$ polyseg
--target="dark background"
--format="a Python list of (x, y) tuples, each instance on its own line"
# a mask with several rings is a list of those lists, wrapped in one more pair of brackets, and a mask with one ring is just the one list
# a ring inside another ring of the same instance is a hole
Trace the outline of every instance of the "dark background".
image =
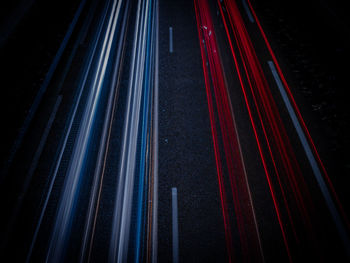
[[(171, 202), (169, 188), (186, 180), (178, 177), (191, 176), (191, 180), (186, 181), (186, 187), (179, 189), (179, 196), (195, 202), (180, 202), (180, 219), (187, 230), (180, 242), (180, 248), (188, 259), (198, 260), (195, 251), (217, 247), (216, 253), (212, 258), (224, 257), (223, 236), (212, 224), (221, 224), (216, 178), (209, 175), (215, 173), (214, 160), (205, 162), (207, 155), (212, 154), (212, 146), (205, 94), (198, 91), (198, 87), (203, 85), (200, 59), (194, 60), (193, 68), (187, 61), (200, 56), (195, 20), (191, 0), (177, 1), (160, 1), (160, 72), (183, 72), (180, 79), (170, 74), (160, 76), (160, 173), (168, 174), (167, 180), (160, 182), (160, 213), (168, 214), (168, 204)], [(348, 211), (347, 190), (349, 183), (350, 166), (348, 150), (350, 146), (350, 113), (348, 104), (349, 33), (348, 12), (345, 1), (317, 0), (285, 0), (254, 0), (253, 4), (264, 29), (289, 82), (312, 135), (343, 203)], [(1, 137), (0, 158), (2, 167), (7, 161), (10, 150), (35, 96), (43, 81), (80, 1), (76, 0), (36, 0), (28, 1), (16, 0), (0, 4), (0, 76), (1, 94), (0, 99)], [(168, 234), (160, 236), (160, 259), (165, 262), (171, 252), (170, 217), (161, 217), (160, 222), (160, 231)], [(174, 30), (174, 37), (178, 42), (175, 48), (182, 51), (175, 54), (172, 58), (167, 57), (168, 37), (168, 27), (175, 24), (183, 30)], [(201, 228), (192, 227), (195, 220), (199, 220), (201, 227), (207, 226), (207, 232), (200, 237)], [(205, 177), (207, 181), (203, 190), (198, 185)], [(210, 209), (198, 205), (211, 201)], [(198, 217), (198, 211), (213, 217)], [(195, 243), (189, 238), (194, 236), (202, 242)], [(194, 161), (198, 165), (194, 168), (190, 166)], [(206, 191), (216, 192), (211, 197)], [(196, 173), (203, 176), (196, 178)]]

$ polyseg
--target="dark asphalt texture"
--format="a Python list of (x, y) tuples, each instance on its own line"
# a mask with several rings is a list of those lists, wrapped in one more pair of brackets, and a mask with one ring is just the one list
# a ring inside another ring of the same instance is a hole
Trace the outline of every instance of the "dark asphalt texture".
[[(159, 73), (159, 181), (158, 242), (159, 262), (170, 262), (172, 257), (171, 187), (178, 187), (179, 241), (180, 262), (227, 262), (224, 229), (203, 73), (193, 1), (189, 0), (160, 1), (159, 46), (160, 50)], [(350, 169), (348, 149), (350, 145), (350, 120), (346, 93), (347, 69), (344, 65), (349, 59), (349, 28), (345, 22), (345, 9), (336, 3), (323, 0), (281, 2), (276, 0), (264, 1), (254, 0), (253, 4), (285, 74), (293, 89), (295, 97), (342, 201), (349, 214), (348, 190)], [(7, 128), (3, 130), (1, 153), (1, 164), (3, 164), (19, 128), (43, 79), (76, 9), (78, 1), (48, 1), (37, 0), (33, 6), (27, 10), (7, 40), (0, 48), (0, 70), (4, 85), (0, 114)], [(228, 83), (233, 84), (231, 97), (242, 147), (266, 258), (274, 262), (284, 258), (283, 246), (270, 197), (250, 125), (240, 89), (236, 77), (228, 75)], [(30, 241), (32, 228), (37, 216), (42, 193), (46, 190), (48, 177), (65, 125), (65, 121), (75, 94), (70, 87), (74, 85), (88, 47), (83, 41), (79, 48), (64, 86), (61, 109), (58, 113), (29, 192), (16, 230), (8, 250), (9, 254), (17, 251), (15, 258), (22, 259)], [(51, 89), (39, 109), (13, 167), (9, 187), (2, 185), (3, 208), (8, 212), (16, 199), (30, 162), (57, 96), (57, 90)], [(109, 155), (100, 213), (98, 219), (96, 241), (94, 245), (93, 260), (106, 260), (112, 214), (119, 150)], [(48, 211), (49, 219), (42, 232), (48, 231), (56, 208), (54, 204), (60, 193), (59, 186), (64, 182), (62, 177), (57, 183), (52, 204)], [(341, 262), (342, 257), (337, 255), (338, 243), (332, 243), (326, 259)], [(113, 134), (121, 134), (122, 115), (121, 111), (114, 119)], [(169, 52), (169, 26), (173, 27), (174, 53)], [(222, 51), (225, 66), (233, 67), (230, 54)], [(111, 142), (111, 148), (120, 149), (120, 136), (116, 135)], [(125, 99), (127, 76), (122, 83), (120, 102)], [(257, 42), (261, 41), (251, 25), (248, 29)], [(218, 32), (221, 50), (225, 50), (224, 37)], [(265, 50), (261, 49), (258, 55), (266, 59)], [(77, 216), (83, 218), (85, 203)], [(78, 241), (69, 251), (78, 250)], [(46, 239), (44, 234), (39, 244), (44, 244)], [(334, 236), (332, 228), (324, 230)], [(44, 251), (38, 246), (38, 257)], [(80, 235), (74, 234), (73, 239), (78, 240)], [(131, 32), (127, 45), (131, 46)], [(71, 258), (76, 257), (76, 252), (71, 252)], [(292, 138), (296, 138), (295, 132), (291, 132)], [(8, 10), (12, 10), (14, 5), (9, 5)], [(6, 215), (1, 221), (8, 220)], [(130, 50), (125, 55), (130, 57)], [(298, 149), (297, 154), (304, 154)]]
[[(171, 258), (172, 239), (171, 226), (171, 187), (177, 187), (178, 191), (179, 237), (179, 250), (180, 262), (222, 262), (226, 261), (224, 226), (222, 217), (213, 146), (208, 111), (196, 22), (193, 1), (160, 1), (159, 16), (160, 36), (159, 87), (159, 217), (159, 262), (169, 262)], [(169, 26), (173, 27), (173, 39), (174, 53), (169, 52)]]

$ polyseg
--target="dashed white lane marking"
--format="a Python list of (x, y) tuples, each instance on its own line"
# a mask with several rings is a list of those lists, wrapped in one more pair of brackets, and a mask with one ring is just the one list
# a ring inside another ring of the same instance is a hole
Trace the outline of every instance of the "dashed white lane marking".
[(172, 189), (172, 234), (173, 234), (172, 238), (173, 258), (173, 263), (178, 263), (179, 261), (179, 246), (178, 227), (178, 212), (177, 193), (177, 188), (175, 187), (173, 188)]
[(173, 51), (173, 28), (171, 27), (169, 27), (169, 52), (172, 53), (173, 53), (174, 49)]
[(252, 24), (253, 22), (254, 24), (254, 19), (247, 3), (246, 0), (242, 0), (242, 3), (245, 10), (247, 14), (248, 18)]

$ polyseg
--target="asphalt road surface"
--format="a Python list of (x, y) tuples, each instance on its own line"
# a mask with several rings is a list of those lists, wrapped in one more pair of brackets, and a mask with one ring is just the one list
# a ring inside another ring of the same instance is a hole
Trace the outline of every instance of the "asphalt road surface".
[[(266, 3), (249, 0), (183, 0), (173, 1), (151, 0), (108, 0), (54, 1), (51, 7), (39, 0), (9, 5), (1, 15), (1, 65), (5, 92), (1, 109), (7, 127), (3, 136), (1, 182), (0, 258), (2, 262), (347, 262), (350, 258), (349, 213), (346, 190), (348, 160), (342, 161), (344, 147), (333, 146), (342, 142), (323, 119), (305, 94), (317, 94), (328, 106), (333, 103), (321, 81), (314, 85), (300, 84), (300, 79), (313, 79), (328, 72), (305, 70), (301, 74), (299, 64), (289, 64), (291, 54), (298, 54), (288, 43), (298, 34), (289, 30), (294, 21), (283, 8), (272, 1)], [(333, 17), (334, 35), (347, 31), (342, 12), (325, 1), (315, 3), (316, 19)], [(310, 5), (305, 5), (298, 21), (308, 21)], [(332, 88), (344, 85), (334, 72)], [(17, 51), (25, 40), (31, 42), (21, 51)], [(323, 33), (314, 23), (315, 35)], [(34, 82), (33, 89), (24, 90), (27, 84)], [(339, 109), (347, 108), (339, 98)], [(61, 24), (56, 22), (59, 17), (64, 17)], [(274, 17), (274, 12), (286, 19)], [(348, 122), (345, 118), (334, 122)], [(272, 21), (281, 21), (275, 27)], [(300, 33), (300, 43), (305, 40)]]

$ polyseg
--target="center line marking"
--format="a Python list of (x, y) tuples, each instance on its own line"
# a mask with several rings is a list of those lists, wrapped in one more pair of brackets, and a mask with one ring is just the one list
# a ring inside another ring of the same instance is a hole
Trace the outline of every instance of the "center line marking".
[(172, 229), (173, 237), (172, 235), (173, 259), (173, 263), (178, 263), (179, 261), (179, 247), (178, 228), (178, 213), (177, 194), (177, 189), (178, 188), (174, 187), (172, 189)]
[(169, 27), (169, 52), (172, 53), (173, 53), (173, 28), (171, 27)]

